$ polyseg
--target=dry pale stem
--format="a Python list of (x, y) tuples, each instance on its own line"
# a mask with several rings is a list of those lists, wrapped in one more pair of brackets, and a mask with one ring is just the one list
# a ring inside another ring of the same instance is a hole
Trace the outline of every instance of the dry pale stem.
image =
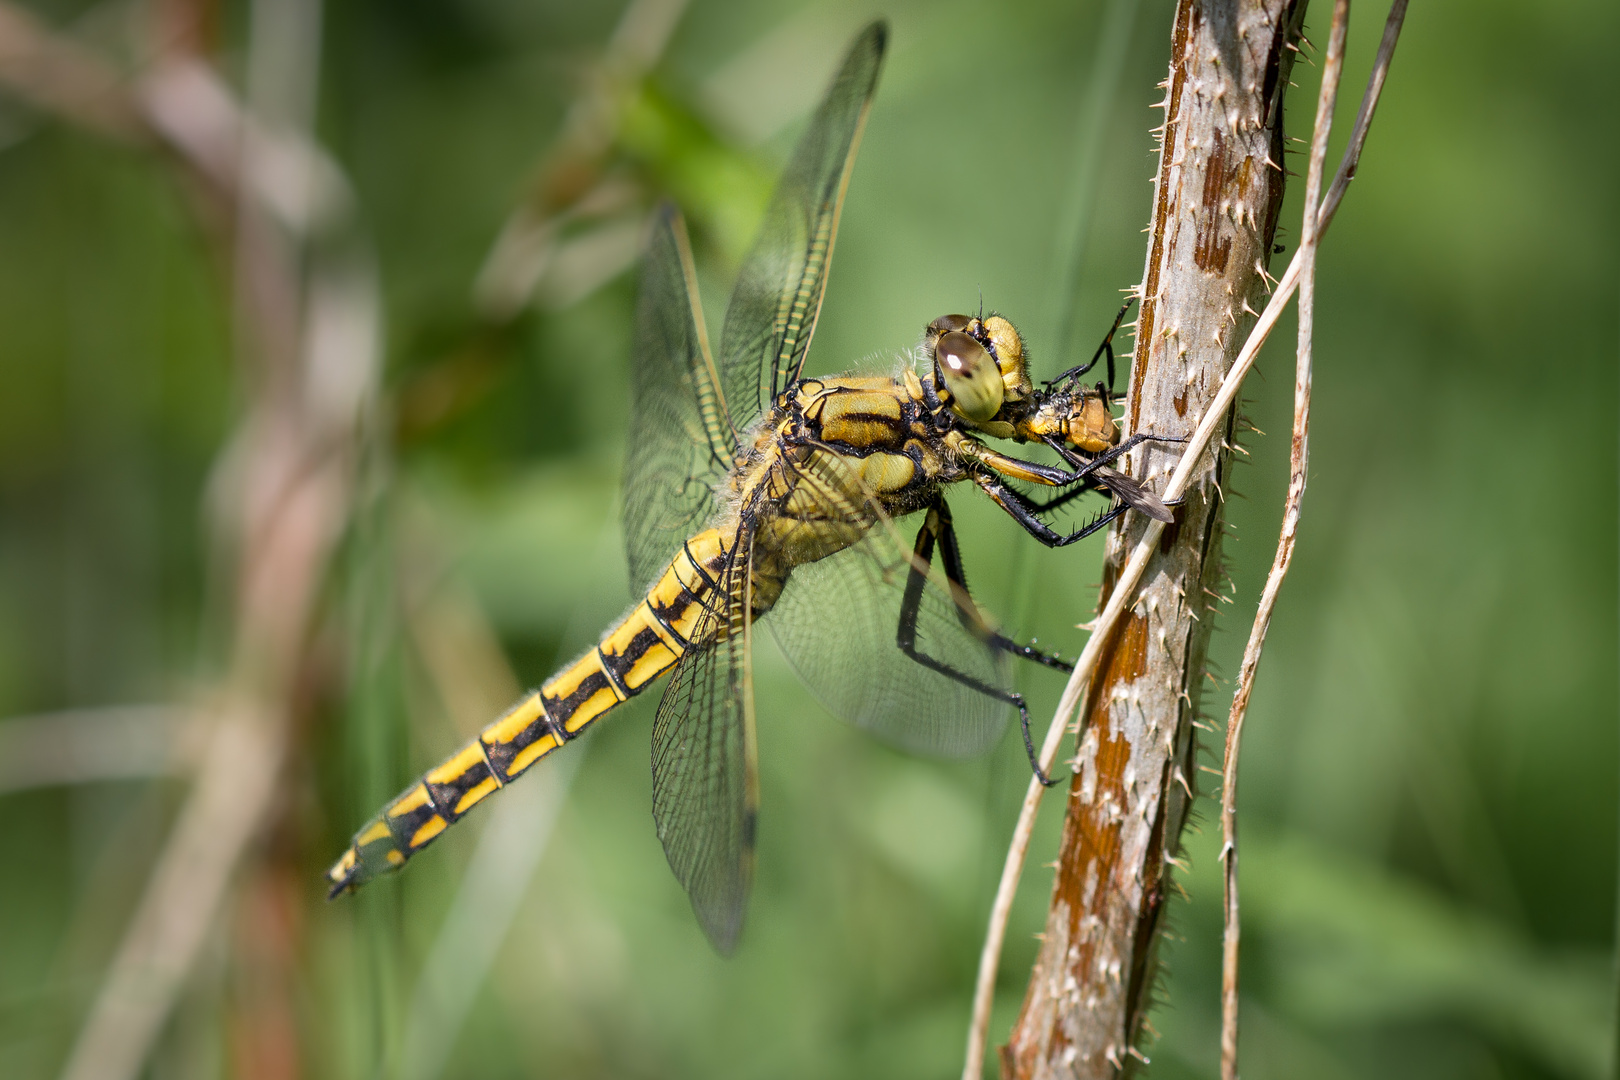
[(172, 705), (131, 705), (75, 710), (12, 718), (0, 723), (0, 794), (40, 787), (112, 780), (144, 779), (190, 775), (200, 762), (210, 727), (199, 710)]
[(47, 112), (57, 114), (97, 133), (122, 140), (137, 139), (144, 134), (142, 122), (128, 99), (118, 72), (92, 51), (52, 32), (30, 13), (10, 3), (0, 4), (0, 84)]
[[(633, 0), (623, 11), (604, 55), (589, 71), (582, 91), (570, 108), (561, 131), (539, 168), (528, 197), (508, 216), (474, 283), (474, 301), (485, 318), (497, 324), (509, 321), (533, 299), (543, 277), (559, 255), (559, 228), (575, 217), (610, 217), (636, 205), (635, 188), (608, 174), (609, 156), (622, 124), (622, 97), (657, 63), (688, 0)], [(624, 257), (626, 264), (640, 252), (643, 226), (639, 209), (632, 212), (635, 222)]]
[[(1319, 237), (1331, 212), (1318, 210), (1328, 140), (1337, 99), (1348, 19), (1348, 0), (1336, 0), (1308, 166), (1299, 263), (1299, 328), (1289, 485), (1278, 544), (1242, 660), (1227, 725), (1223, 760), (1221, 801), (1224, 923), (1223, 940), (1221, 1066), (1222, 1080), (1237, 1080), (1239, 1031), (1239, 952), (1241, 936), (1236, 808), (1237, 781), (1243, 725), (1264, 643), (1280, 589), (1291, 563), (1307, 477), (1309, 414), (1312, 373), (1312, 339), (1314, 323), (1314, 267)], [(1405, 0), (1398, 0), (1391, 10), (1374, 70), (1341, 175), (1347, 180), (1352, 174), (1404, 15)], [(1342, 195), (1342, 186), (1335, 183), (1335, 193)]]
[(1300, 249), (1299, 324), (1290, 479), (1277, 551), (1259, 605), (1242, 661), (1228, 721), (1223, 759), (1223, 782), (1221, 807), (1224, 917), (1222, 994), (1221, 1063), (1222, 1080), (1237, 1080), (1239, 1024), (1238, 952), (1240, 939), (1239, 897), (1237, 885), (1236, 782), (1242, 727), (1261, 652), (1280, 588), (1291, 562), (1307, 474), (1314, 300), (1314, 274), (1318, 235), (1316, 208), (1320, 198), (1323, 168), (1342, 67), (1349, 0), (1336, 0), (1310, 153)]

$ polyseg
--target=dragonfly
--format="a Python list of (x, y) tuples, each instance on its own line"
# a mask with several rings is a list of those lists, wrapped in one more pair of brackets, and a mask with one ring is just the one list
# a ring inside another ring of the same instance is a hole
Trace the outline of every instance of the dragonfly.
[[(1057, 548), (1089, 535), (1130, 508), (1169, 521), (1169, 507), (1111, 465), (1148, 435), (1122, 436), (1112, 414), (1113, 328), (1091, 360), (1036, 388), (1019, 331), (1001, 315), (945, 315), (930, 322), (912, 363), (891, 374), (806, 377), (802, 373), (825, 295), (841, 210), (885, 51), (887, 27), (878, 21), (858, 35), (790, 159), (730, 298), (717, 351), (707, 338), (688, 237), (679, 211), (663, 206), (653, 222), (637, 303), (623, 521), (630, 572), (641, 598), (593, 646), (408, 788), (359, 831), (327, 876), (334, 897), (405, 863), (479, 803), (669, 674), (652, 726), (653, 816), (669, 862), (713, 946), (730, 953), (739, 938), (754, 868), (759, 794), (752, 661), (756, 625), (766, 625), (797, 672), (833, 713), (906, 750), (959, 757), (988, 750), (1016, 709), (1032, 766), (1040, 777), (1024, 698), (1010, 687), (1009, 660), (1017, 657), (1068, 672), (1069, 663), (1003, 635), (970, 597), (945, 488), (970, 481), (1039, 542)], [(1110, 504), (1076, 530), (1062, 532), (1046, 519), (1088, 492), (1106, 494)], [(1002, 454), (987, 439), (1044, 444), (1064, 463), (1056, 466)], [(1106, 354), (1108, 381), (1089, 388), (1081, 380)], [(904, 520), (919, 515), (921, 525), (908, 540)], [(1049, 490), (1044, 502), (1023, 488)]]

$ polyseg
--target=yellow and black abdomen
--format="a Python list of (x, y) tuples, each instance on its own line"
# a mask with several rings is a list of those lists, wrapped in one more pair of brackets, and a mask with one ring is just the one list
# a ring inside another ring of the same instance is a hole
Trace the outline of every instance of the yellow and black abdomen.
[(704, 610), (718, 600), (712, 594), (727, 553), (719, 531), (711, 529), (690, 539), (635, 607), (604, 633), (599, 643), (513, 707), (468, 744), (422, 776), (357, 833), (350, 847), (327, 873), (333, 896), (399, 867), (482, 800), (511, 781), (611, 709), (646, 689), (690, 648)]

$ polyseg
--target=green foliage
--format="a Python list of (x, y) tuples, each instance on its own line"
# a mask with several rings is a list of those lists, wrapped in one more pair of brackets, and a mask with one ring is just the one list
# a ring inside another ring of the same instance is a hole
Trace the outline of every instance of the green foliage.
[[(472, 302), (473, 282), (504, 220), (527, 197), (617, 13), (555, 2), (372, 3), (329, 4), (318, 133), (350, 175), (385, 287), (388, 409), (316, 628), (318, 668), (271, 834), (250, 860), (293, 898), (274, 935), (253, 903), (230, 904), (150, 1067), (152, 1076), (255, 1075), (245, 1043), (282, 1001), (301, 1074), (335, 1080), (411, 1073), (408, 1036), (447, 1045), (446, 1076), (941, 1076), (958, 1070), (980, 936), (1027, 765), (1013, 737), (987, 761), (940, 764), (895, 755), (826, 718), (767, 643), (758, 658), (763, 804), (758, 880), (740, 953), (724, 962), (710, 952), (652, 834), (646, 700), (593, 729), (559, 786), (555, 829), (541, 835), (464, 1013), (421, 1008), (420, 975), (449, 919), (494, 919), (496, 899), (458, 893), (494, 810), (481, 810), (395, 878), (327, 905), (319, 873), (374, 806), (466, 733), (422, 636), (452, 600), (489, 627), (523, 683), (537, 684), (630, 601), (616, 524), (634, 277), (625, 267), (586, 296), (493, 321)], [(1301, 539), (1254, 695), (1243, 770), (1246, 1077), (1602, 1076), (1608, 1065), (1616, 860), (1616, 252), (1613, 4), (1414, 4), (1360, 174), (1321, 252), (1311, 477)], [(182, 698), (220, 669), (226, 619), (204, 535), (210, 469), (241, 410), (229, 279), (163, 159), (101, 143), (2, 100), (0, 134), (0, 715)], [(1042, 340), (1058, 221), (1101, 10), (1035, 1), (1013, 9), (955, 1), (892, 7), (892, 49), (850, 191), (812, 367), (887, 366), (933, 316), (986, 302), (1025, 327), (1039, 373), (1073, 361)], [(599, 166), (631, 187), (633, 215), (669, 193), (690, 210), (711, 327), (785, 149), (863, 10), (703, 1), (688, 10), (658, 68), (614, 97), (620, 127)], [(162, 779), (0, 792), (0, 1073), (29, 1079), (58, 1073), (186, 789)], [(1102, 331), (1140, 271), (1169, 3), (1144, 4), (1104, 139), (1076, 326)], [(1049, 553), (964, 491), (953, 499), (976, 592), (1015, 629), (1072, 656), (1093, 603), (1100, 544)], [(1220, 917), (1211, 803), (1165, 948), (1154, 1075), (1215, 1075)], [(1232, 672), (1271, 552), (1286, 471), (1293, 337), (1285, 326), (1249, 389), (1252, 464), (1238, 471), (1229, 552), (1238, 603), (1222, 610), (1213, 656)], [(1017, 1009), (1046, 901), (1047, 873), (1031, 869), (1015, 912), (992, 1037)], [(1360, 90), (1382, 12), (1358, 8), (1345, 87)], [(1299, 65), (1290, 130), (1308, 127), (1317, 69)], [(1023, 673), (1037, 717), (1056, 703), (1056, 677)], [(223, 66), (234, 71), (247, 18), (229, 8)], [(1060, 800), (1052, 799), (1033, 850), (1052, 852)], [(1297, 239), (1297, 189), (1281, 241)], [(1205, 705), (1224, 716), (1225, 685)]]

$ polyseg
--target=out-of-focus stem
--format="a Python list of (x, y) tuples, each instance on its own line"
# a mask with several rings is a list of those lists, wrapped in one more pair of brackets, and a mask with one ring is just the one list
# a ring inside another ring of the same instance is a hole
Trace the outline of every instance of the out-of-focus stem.
[[(143, 76), (128, 80), (92, 51), (57, 34), (10, 4), (0, 2), (0, 84), (63, 118), (124, 141), (168, 149), (185, 179), (225, 204), (237, 224), (240, 277), (257, 285), (243, 293), (243, 347), (254, 359), (242, 424), (223, 455), (217, 475), (216, 549), (230, 558), (236, 580), (229, 667), (199, 706), (213, 716), (195, 783), (169, 836), (63, 1072), (71, 1080), (125, 1080), (138, 1074), (212, 925), (238, 865), (273, 805), (295, 688), (303, 670), (308, 632), (330, 554), (348, 519), (358, 437), (376, 383), (379, 325), (376, 282), (368, 254), (348, 225), (347, 185), (307, 134), (308, 108), (271, 108), (269, 120), (241, 104), (213, 71), (189, 53), (158, 58)], [(256, 92), (308, 105), (317, 68), (320, 0), (260, 0), (251, 47)], [(253, 245), (252, 238), (274, 237), (270, 245)]]
[(104, 781), (186, 776), (194, 771), (205, 749), (208, 724), (198, 709), (169, 705), (129, 705), (58, 712), (0, 720), (0, 794), (39, 787)]

